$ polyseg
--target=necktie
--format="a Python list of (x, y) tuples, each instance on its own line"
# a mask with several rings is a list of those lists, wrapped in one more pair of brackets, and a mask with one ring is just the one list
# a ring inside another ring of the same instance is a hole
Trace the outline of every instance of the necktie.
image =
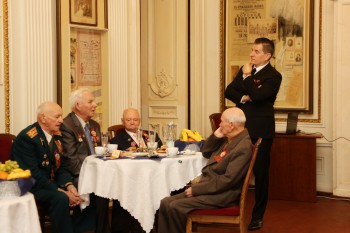
[(54, 138), (52, 137), (49, 143), (49, 147), (51, 151), (52, 152), (53, 152), (53, 148)]
[(255, 76), (254, 75), (256, 72), (256, 68), (253, 68), (251, 72), (251, 76)]
[(91, 133), (89, 129), (89, 127), (90, 129), (89, 124), (86, 124), (84, 128), (85, 133), (87, 140), (88, 144), (89, 144), (90, 151), (93, 155), (95, 153), (93, 145)]

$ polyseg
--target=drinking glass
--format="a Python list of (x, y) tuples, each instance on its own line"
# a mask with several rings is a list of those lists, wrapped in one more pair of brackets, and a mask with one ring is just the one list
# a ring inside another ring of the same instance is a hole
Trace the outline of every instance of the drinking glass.
[(154, 155), (156, 150), (158, 146), (158, 142), (152, 141), (154, 142), (148, 141), (150, 142), (147, 142), (148, 151), (150, 156)]
[(148, 135), (149, 135), (148, 140), (149, 142), (154, 143), (155, 141), (156, 136), (156, 132), (151, 130), (149, 130)]
[(104, 156), (105, 158), (108, 152), (107, 151), (108, 138), (108, 134), (106, 133), (101, 133), (101, 141), (102, 145), (104, 148)]

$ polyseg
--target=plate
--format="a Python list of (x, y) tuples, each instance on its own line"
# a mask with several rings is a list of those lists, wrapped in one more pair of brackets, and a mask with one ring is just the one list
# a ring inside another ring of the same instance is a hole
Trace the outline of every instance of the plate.
[(196, 151), (191, 151), (185, 150), (187, 151), (181, 151), (180, 153), (184, 155), (195, 155), (196, 153)]
[(136, 156), (134, 157), (139, 156), (148, 156), (148, 152), (136, 152), (131, 154), (133, 155), (131, 156)]

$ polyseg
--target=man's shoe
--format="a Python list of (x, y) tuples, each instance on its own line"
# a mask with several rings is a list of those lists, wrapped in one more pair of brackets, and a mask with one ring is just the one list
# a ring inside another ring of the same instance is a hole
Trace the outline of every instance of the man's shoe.
[(253, 218), (248, 226), (248, 230), (251, 231), (257, 230), (261, 228), (263, 224), (263, 221), (261, 220), (255, 220)]

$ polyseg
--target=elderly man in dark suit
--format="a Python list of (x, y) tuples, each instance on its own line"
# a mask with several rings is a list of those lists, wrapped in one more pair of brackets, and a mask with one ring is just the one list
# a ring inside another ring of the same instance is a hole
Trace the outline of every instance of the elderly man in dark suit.
[(273, 55), (274, 51), (274, 43), (270, 40), (266, 38), (256, 38), (250, 54), (250, 62), (246, 64), (242, 67), (233, 81), (227, 87), (225, 91), (225, 97), (235, 103), (237, 107), (241, 108), (244, 112), (247, 118), (246, 127), (254, 144), (260, 136), (263, 139), (259, 149), (256, 161), (254, 166), (255, 184), (255, 205), (252, 214), (252, 218), (247, 230), (256, 230), (261, 228), (263, 223), (263, 217), (266, 209), (268, 198), (269, 172), (270, 156), (270, 152), (273, 141), (275, 130), (274, 103), (281, 84), (282, 78), (281, 74), (271, 66), (269, 61)]
[(185, 233), (187, 214), (194, 209), (202, 209), (226, 207), (239, 201), (241, 190), (250, 161), (253, 147), (248, 132), (244, 127), (245, 121), (245, 117), (243, 111), (238, 108), (229, 108), (224, 111), (221, 117), (220, 127), (206, 140), (202, 150), (203, 156), (209, 159), (206, 165), (202, 170), (202, 174), (198, 182), (193, 184), (182, 193), (162, 199), (160, 206), (158, 224), (158, 233)]
[(67, 172), (63, 170), (60, 163), (63, 150), (61, 142), (62, 140), (59, 128), (63, 121), (61, 108), (58, 104), (51, 102), (45, 102), (38, 106), (37, 115), (37, 122), (27, 127), (18, 134), (13, 144), (10, 159), (18, 162), (19, 166), (23, 169), (30, 169), (32, 176), (36, 181), (30, 192), (32, 192), (36, 200), (48, 206), (52, 224), (52, 231), (55, 233), (73, 233), (73, 227), (70, 216), (70, 207), (79, 205), (83, 200), (80, 198), (75, 186), (72, 183), (73, 179)]
[[(101, 145), (101, 134), (100, 125), (95, 121), (92, 118), (95, 114), (96, 107), (95, 98), (92, 92), (87, 89), (79, 89), (72, 92), (70, 96), (70, 104), (72, 112), (65, 117), (61, 129), (63, 139), (62, 143), (64, 148), (62, 160), (62, 166), (68, 170), (75, 179), (74, 182), (77, 186), (81, 166), (86, 157), (94, 153), (94, 147)], [(77, 207), (74, 211), (73, 220), (78, 222), (85, 218), (89, 218), (91, 226), (86, 226), (87, 229), (82, 230), (91, 230), (91, 227), (96, 229), (96, 232), (101, 233), (106, 233), (110, 232), (108, 216), (108, 207), (109, 199), (104, 198), (93, 195), (91, 195), (91, 204), (82, 212)]]
[[(111, 143), (118, 144), (118, 149), (122, 150), (126, 150), (130, 148), (131, 147), (135, 147), (139, 149), (140, 145), (147, 146), (147, 142), (149, 141), (149, 132), (145, 130), (142, 130), (142, 141), (138, 141), (137, 134), (140, 126), (141, 120), (140, 115), (137, 109), (131, 108), (129, 108), (124, 110), (122, 119), (121, 120), (125, 128), (126, 129), (117, 135), (112, 139), (111, 138)], [(158, 147), (162, 146), (162, 142), (157, 133), (155, 140), (157, 143), (158, 141)]]
[[(118, 144), (118, 149), (123, 150), (127, 150), (131, 148), (138, 148), (142, 146), (146, 146), (149, 139), (149, 135), (148, 131), (142, 130), (142, 138), (139, 142), (137, 135), (138, 131), (140, 127), (141, 120), (140, 115), (137, 109), (132, 108), (128, 108), (123, 111), (123, 115), (121, 120), (125, 128), (122, 132), (115, 136), (110, 142), (114, 144)], [(143, 231), (138, 221), (130, 215), (130, 213), (121, 207), (118, 200), (114, 200), (113, 203), (112, 219), (111, 228), (112, 233), (127, 233), (132, 232), (134, 233)], [(156, 135), (155, 141), (158, 142), (158, 147), (162, 146), (162, 142), (158, 135)]]

